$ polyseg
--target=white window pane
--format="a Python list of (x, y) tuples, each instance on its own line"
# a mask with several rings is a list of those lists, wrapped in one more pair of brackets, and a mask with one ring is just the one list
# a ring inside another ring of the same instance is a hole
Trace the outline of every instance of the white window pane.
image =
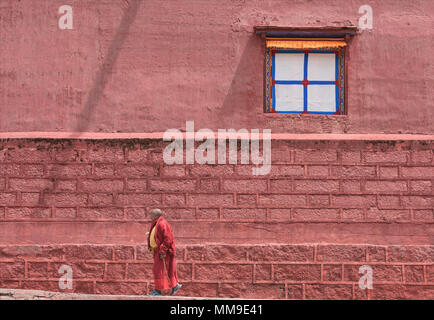
[(307, 106), (308, 112), (336, 112), (336, 98), (335, 94), (336, 86), (334, 85), (308, 85), (308, 92), (307, 96), (308, 98), (308, 102)]
[(281, 85), (275, 84), (275, 93), (276, 101), (275, 110), (281, 112), (286, 111), (290, 111), (303, 112), (303, 85)]
[(335, 63), (336, 55), (334, 54), (329, 54), (313, 53), (308, 55), (308, 81), (335, 81), (336, 79), (335, 73), (336, 73), (335, 67)]
[(275, 53), (275, 80), (300, 81), (302, 81), (304, 77), (304, 53), (297, 54), (299, 53)]

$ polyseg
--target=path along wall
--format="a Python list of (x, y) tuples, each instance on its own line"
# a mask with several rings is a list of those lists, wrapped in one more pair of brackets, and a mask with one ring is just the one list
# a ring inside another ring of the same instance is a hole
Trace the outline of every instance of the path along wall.
[[(59, 267), (64, 264), (73, 266), (74, 292), (110, 294), (145, 294), (152, 290), (151, 256), (147, 253), (145, 235), (149, 226), (149, 209), (161, 206), (174, 230), (178, 251), (179, 275), (183, 285), (183, 295), (203, 296), (308, 299), (323, 299), (434, 298), (433, 141), (272, 141), (272, 166), (270, 174), (265, 176), (252, 176), (250, 165), (164, 165), (162, 154), (165, 144), (158, 140), (54, 140), (6, 139), (0, 141), (0, 287), (38, 289), (58, 291)], [(373, 290), (361, 290), (358, 285), (360, 265), (370, 265), (373, 269)]]

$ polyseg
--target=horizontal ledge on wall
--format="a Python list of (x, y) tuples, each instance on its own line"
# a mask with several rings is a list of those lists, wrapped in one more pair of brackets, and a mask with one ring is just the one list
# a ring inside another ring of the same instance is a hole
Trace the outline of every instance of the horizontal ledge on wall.
[[(0, 139), (81, 139), (86, 140), (139, 139), (144, 139), (159, 140), (163, 139), (164, 132), (136, 133), (127, 133), (75, 132), (0, 132)], [(317, 140), (332, 141), (434, 141), (434, 135), (420, 134), (306, 134), (284, 133), (271, 133), (271, 140), (284, 140), (311, 141)], [(234, 133), (228, 133), (226, 137), (233, 138), (240, 136)], [(250, 139), (250, 134), (244, 135), (242, 139)], [(262, 130), (260, 130), (259, 138), (262, 139)], [(186, 133), (183, 131), (183, 138), (186, 139)], [(218, 133), (213, 131), (216, 138)]]

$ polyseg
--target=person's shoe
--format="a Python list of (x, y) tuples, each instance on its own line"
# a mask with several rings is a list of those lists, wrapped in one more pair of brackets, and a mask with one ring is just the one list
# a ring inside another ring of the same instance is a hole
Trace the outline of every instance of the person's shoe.
[(172, 290), (172, 291), (171, 295), (175, 295), (179, 290), (182, 286), (182, 284), (178, 283)]
[(162, 296), (162, 295), (158, 290), (154, 290), (153, 292), (148, 295), (149, 296)]

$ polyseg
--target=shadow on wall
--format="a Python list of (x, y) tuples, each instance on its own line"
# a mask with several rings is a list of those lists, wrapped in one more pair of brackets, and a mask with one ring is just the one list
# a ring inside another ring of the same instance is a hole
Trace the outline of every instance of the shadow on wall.
[(75, 131), (78, 132), (85, 132), (89, 127), (92, 120), (92, 116), (98, 104), (108, 82), (111, 73), (124, 43), (129, 33), (129, 30), (137, 15), (140, 5), (140, 0), (131, 0), (131, 2), (123, 15), (121, 22), (117, 30), (114, 38), (108, 50), (108, 53), (96, 75), (95, 80), (87, 98), (84, 109), (78, 118), (78, 122)]
[(256, 128), (260, 127), (261, 118), (260, 117), (263, 113), (263, 86), (264, 80), (263, 75), (265, 54), (265, 50), (262, 39), (255, 35), (251, 35), (245, 46), (235, 72), (227, 94), (218, 115), (220, 128)]

